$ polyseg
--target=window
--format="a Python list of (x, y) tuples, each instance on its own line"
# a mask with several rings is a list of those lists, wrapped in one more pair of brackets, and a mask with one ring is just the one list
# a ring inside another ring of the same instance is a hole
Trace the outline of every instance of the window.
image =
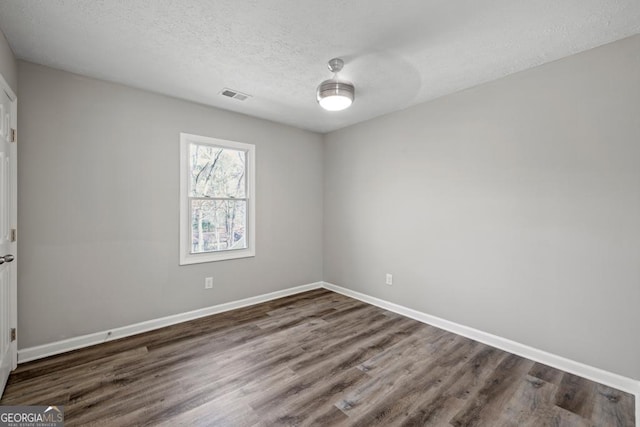
[(188, 134), (181, 133), (180, 200), (180, 265), (240, 258), (255, 256), (255, 145), (248, 144)]

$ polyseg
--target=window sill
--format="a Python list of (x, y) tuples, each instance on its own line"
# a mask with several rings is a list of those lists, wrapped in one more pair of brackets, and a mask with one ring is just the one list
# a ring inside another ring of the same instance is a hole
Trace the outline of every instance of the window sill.
[(215, 253), (187, 254), (181, 254), (180, 259), (180, 265), (186, 265), (202, 263), (214, 262), (237, 259), (253, 257), (255, 256), (255, 251), (251, 249), (244, 249), (242, 250), (234, 250)]

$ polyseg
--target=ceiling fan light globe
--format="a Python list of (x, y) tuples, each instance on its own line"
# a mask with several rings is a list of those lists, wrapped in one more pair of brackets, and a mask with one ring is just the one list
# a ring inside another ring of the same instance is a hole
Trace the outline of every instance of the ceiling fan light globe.
[(352, 99), (348, 97), (339, 95), (333, 95), (319, 100), (320, 106), (324, 109), (328, 111), (340, 111), (345, 109), (349, 107), (352, 103)]

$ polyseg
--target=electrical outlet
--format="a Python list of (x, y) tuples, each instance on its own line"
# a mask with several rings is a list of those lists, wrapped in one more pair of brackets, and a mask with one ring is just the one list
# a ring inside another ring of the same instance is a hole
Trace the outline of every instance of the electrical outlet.
[(213, 287), (213, 278), (211, 277), (206, 277), (205, 280), (205, 289), (212, 289)]
[(387, 273), (386, 275), (386, 279), (385, 281), (386, 285), (390, 285), (390, 287), (393, 283), (393, 278), (392, 274)]

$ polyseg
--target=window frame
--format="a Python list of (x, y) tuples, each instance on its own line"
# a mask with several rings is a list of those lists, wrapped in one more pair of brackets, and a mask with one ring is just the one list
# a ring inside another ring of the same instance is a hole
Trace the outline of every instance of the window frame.
[[(213, 262), (243, 258), (254, 257), (256, 248), (255, 233), (255, 145), (234, 141), (185, 133), (180, 133), (180, 230), (179, 234), (180, 244), (180, 265), (187, 265), (199, 263)], [(189, 193), (190, 179), (190, 165), (189, 150), (192, 143), (203, 145), (207, 145), (246, 152), (246, 170), (245, 181), (246, 185), (247, 217), (245, 236), (248, 248), (217, 251), (213, 252), (191, 253), (191, 198)]]

